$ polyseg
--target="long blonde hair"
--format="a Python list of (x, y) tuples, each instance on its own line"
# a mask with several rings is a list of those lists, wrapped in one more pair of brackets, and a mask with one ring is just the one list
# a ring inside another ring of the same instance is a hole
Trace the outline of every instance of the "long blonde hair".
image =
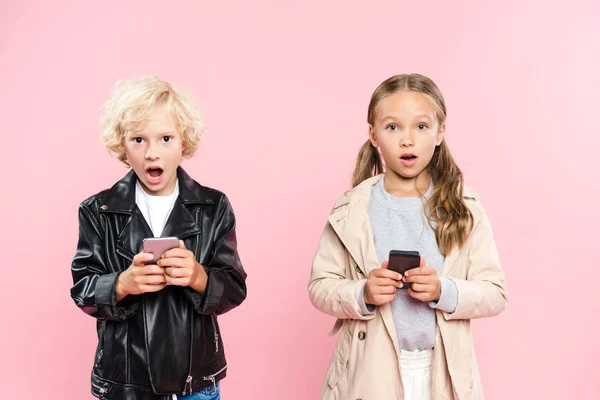
[[(465, 243), (473, 225), (473, 216), (463, 200), (463, 178), (462, 173), (455, 162), (445, 141), (436, 148), (427, 169), (434, 186), (434, 190), (426, 205), (426, 215), (435, 227), (435, 233), (440, 252), (447, 256), (456, 245), (460, 249)], [(439, 125), (443, 125), (446, 119), (446, 108), (443, 96), (439, 89), (431, 79), (419, 74), (394, 75), (379, 85), (372, 95), (368, 109), (368, 123), (373, 127), (376, 107), (382, 99), (391, 94), (402, 90), (418, 92), (428, 97), (434, 104)], [(353, 188), (365, 180), (384, 171), (382, 160), (376, 148), (367, 140), (360, 150), (352, 179)]]

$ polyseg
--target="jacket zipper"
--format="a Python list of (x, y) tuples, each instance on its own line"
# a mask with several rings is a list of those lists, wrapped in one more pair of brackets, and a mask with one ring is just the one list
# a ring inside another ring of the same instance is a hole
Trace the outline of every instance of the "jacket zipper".
[[(195, 252), (194, 254), (197, 259), (199, 257), (198, 253), (200, 237), (199, 238), (200, 234), (199, 232), (197, 235), (196, 241)], [(200, 210), (198, 209), (196, 213), (196, 216), (195, 220), (197, 229), (199, 229), (199, 224), (198, 220), (199, 218)]]
[(93, 388), (97, 389), (99, 393), (101, 398), (103, 398), (106, 393), (107, 393), (107, 389), (100, 386), (92, 382), (92, 384), (91, 382)]
[[(192, 366), (193, 349), (194, 339), (194, 313), (195, 311), (190, 304), (191, 312), (191, 323), (190, 330), (191, 334), (190, 349), (190, 360), (189, 365), (188, 374), (182, 395), (185, 395), (192, 392), (192, 382), (193, 378), (191, 374)], [(197, 238), (196, 243), (194, 256), (197, 257), (199, 242), (199, 238)], [(198, 226), (198, 221), (199, 209), (196, 213), (196, 226)]]
[(213, 328), (215, 344), (215, 348), (216, 348), (215, 352), (218, 353), (219, 351), (219, 334), (218, 336), (216, 325), (214, 316), (211, 313), (211, 319)]
[(222, 369), (215, 373), (211, 375), (204, 377), (203, 378), (204, 381), (211, 381), (213, 385), (213, 386), (215, 393), (217, 389), (216, 386), (216, 382), (215, 377), (219, 375), (221, 373), (226, 369), (227, 369), (227, 365), (225, 365)]
[[(192, 368), (193, 347), (194, 341), (194, 312), (193, 308), (190, 303), (191, 313), (191, 324), (190, 329), (191, 333), (190, 348), (190, 358), (189, 365), (188, 374), (182, 395), (185, 395), (192, 392), (192, 380), (193, 378), (191, 374)], [(189, 392), (188, 390), (189, 387)]]
[(98, 354), (96, 363), (96, 367), (99, 368), (100, 364), (103, 354), (103, 350), (101, 349)]

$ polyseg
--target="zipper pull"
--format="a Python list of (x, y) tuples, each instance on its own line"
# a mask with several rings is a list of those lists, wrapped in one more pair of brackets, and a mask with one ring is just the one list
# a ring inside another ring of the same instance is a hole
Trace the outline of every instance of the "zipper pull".
[(210, 377), (205, 377), (202, 379), (207, 380), (208, 380), (212, 382), (214, 390), (214, 392), (215, 394), (217, 389), (216, 386), (216, 381), (214, 376), (208, 376)]
[[(192, 380), (192, 376), (190, 374), (186, 379), (186, 383), (182, 395), (186, 395), (187, 393), (191, 393), (192, 391), (192, 383), (191, 385)], [(189, 392), (187, 391), (188, 387), (189, 385)]]
[(215, 341), (215, 346), (217, 354), (219, 350), (219, 345), (218, 343), (219, 337), (216, 326), (215, 317), (212, 315), (210, 315), (213, 328), (214, 337)]
[(102, 359), (103, 354), (103, 350), (100, 350), (98, 354), (96, 364), (96, 365), (94, 366), (99, 367), (101, 359)]

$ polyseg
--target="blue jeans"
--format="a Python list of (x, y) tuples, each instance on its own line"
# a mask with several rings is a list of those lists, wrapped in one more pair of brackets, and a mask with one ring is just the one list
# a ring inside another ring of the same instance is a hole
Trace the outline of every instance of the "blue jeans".
[(218, 381), (216, 384), (216, 391), (214, 386), (210, 386), (201, 390), (202, 391), (192, 393), (188, 395), (182, 396), (177, 394), (177, 400), (220, 400), (220, 384)]

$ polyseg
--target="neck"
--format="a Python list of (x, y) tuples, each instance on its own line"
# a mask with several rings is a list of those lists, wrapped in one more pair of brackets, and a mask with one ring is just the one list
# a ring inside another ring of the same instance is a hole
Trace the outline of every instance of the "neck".
[(169, 196), (173, 194), (178, 181), (176, 175), (173, 180), (170, 182), (164, 187), (158, 191), (152, 191), (148, 188), (146, 186), (142, 181), (138, 180), (138, 182), (144, 191), (144, 192), (150, 196), (159, 197), (164, 197)]
[(408, 178), (402, 176), (393, 171), (388, 169), (385, 173), (384, 188), (388, 193), (397, 197), (421, 197), (428, 189), (431, 182), (431, 178), (427, 170), (422, 171), (421, 173), (414, 177)]

